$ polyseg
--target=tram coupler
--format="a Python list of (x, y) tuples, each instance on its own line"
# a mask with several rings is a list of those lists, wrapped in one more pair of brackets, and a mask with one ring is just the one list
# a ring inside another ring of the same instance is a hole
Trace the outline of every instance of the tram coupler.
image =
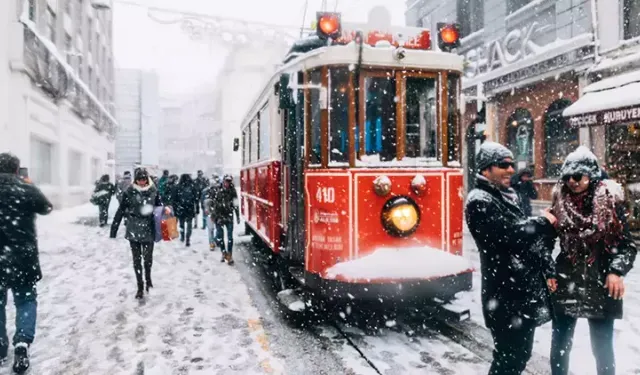
[(437, 317), (446, 321), (459, 323), (470, 319), (470, 312), (469, 308), (463, 305), (458, 301), (454, 300), (445, 302), (435, 298), (434, 300)]

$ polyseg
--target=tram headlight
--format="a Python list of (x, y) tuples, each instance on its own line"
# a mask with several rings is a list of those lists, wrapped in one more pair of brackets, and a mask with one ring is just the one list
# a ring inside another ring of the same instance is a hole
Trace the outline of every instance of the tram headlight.
[(413, 233), (417, 230), (420, 220), (420, 214), (418, 206), (414, 201), (407, 197), (397, 197), (388, 201), (383, 208), (382, 213), (382, 222), (383, 226), (388, 233), (394, 236), (401, 237), (407, 236)]

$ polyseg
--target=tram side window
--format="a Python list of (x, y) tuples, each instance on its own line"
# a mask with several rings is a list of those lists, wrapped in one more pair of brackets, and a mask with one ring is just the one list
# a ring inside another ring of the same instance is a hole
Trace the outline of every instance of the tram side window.
[(460, 161), (460, 143), (458, 107), (459, 87), (460, 79), (458, 75), (449, 75), (447, 82), (448, 101), (447, 120), (447, 133), (448, 155), (448, 161)]
[(329, 84), (330, 88), (329, 126), (330, 148), (330, 161), (336, 163), (348, 163), (349, 159), (348, 136), (348, 129), (349, 123), (348, 119), (349, 97), (348, 87), (350, 74), (348, 68), (336, 68), (330, 70)]
[[(365, 77), (365, 120), (364, 143), (366, 155), (379, 155), (379, 161), (392, 161), (396, 156), (396, 105), (395, 101), (396, 91), (396, 85), (395, 78), (389, 77)], [(367, 161), (374, 161), (368, 158)], [(359, 132), (358, 127), (355, 132)]]
[(436, 81), (434, 78), (412, 77), (406, 77), (406, 156), (415, 158), (420, 157), (430, 159), (437, 160), (438, 145), (437, 138), (438, 134), (437, 125), (437, 114)]
[[(310, 96), (310, 122), (311, 132), (310, 147), (311, 147), (309, 159), (309, 164), (314, 165), (321, 165), (321, 118), (320, 95), (320, 90), (316, 88), (312, 88), (309, 90)], [(310, 85), (315, 86), (319, 86), (321, 83), (321, 70), (316, 70), (310, 73)]]
[(247, 130), (249, 129), (245, 129), (242, 133), (242, 164), (245, 165), (248, 163), (248, 153), (247, 134)]
[(259, 140), (258, 123), (257, 118), (251, 122), (250, 127), (250, 144), (249, 161), (254, 162), (258, 161), (258, 154), (259, 156), (258, 150)]
[(259, 130), (260, 134), (259, 141), (259, 160), (267, 160), (270, 156), (270, 120), (269, 115), (268, 106), (266, 106), (259, 112)]

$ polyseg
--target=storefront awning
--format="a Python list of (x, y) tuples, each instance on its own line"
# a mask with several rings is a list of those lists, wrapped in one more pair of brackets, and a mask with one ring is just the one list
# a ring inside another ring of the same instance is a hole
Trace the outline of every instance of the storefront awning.
[(564, 110), (563, 115), (568, 118), (572, 126), (611, 125), (640, 121), (640, 70), (605, 79), (587, 86), (583, 91), (583, 96), (573, 104)]

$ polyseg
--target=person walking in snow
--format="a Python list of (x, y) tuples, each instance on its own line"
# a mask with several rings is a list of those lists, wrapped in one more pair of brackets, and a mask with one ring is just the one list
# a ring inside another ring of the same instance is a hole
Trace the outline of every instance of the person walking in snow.
[(520, 206), (527, 217), (532, 216), (532, 211), (531, 200), (537, 199), (538, 195), (533, 183), (533, 175), (530, 169), (523, 169), (512, 177), (511, 186), (516, 192), (518, 195)]
[(166, 206), (173, 206), (172, 201), (173, 193), (178, 184), (179, 178), (177, 175), (173, 174), (174, 175), (170, 175), (165, 186), (164, 193), (165, 194), (160, 196), (163, 202)]
[(28, 350), (34, 340), (36, 328), (37, 304), (36, 284), (42, 277), (39, 259), (38, 244), (35, 221), (37, 215), (48, 215), (52, 210), (52, 205), (42, 192), (34, 185), (26, 182), (18, 175), (21, 160), (10, 154), (3, 152), (0, 156), (0, 270), (0, 300), (2, 304), (0, 308), (0, 362), (7, 360), (9, 344), (6, 328), (6, 315), (7, 289), (11, 289), (16, 310), (16, 329), (12, 341), (14, 348), (14, 358), (13, 371), (20, 374), (26, 372), (30, 366)]
[[(192, 226), (199, 204), (200, 192), (197, 188), (193, 180), (189, 174), (183, 174), (177, 186), (172, 192), (172, 202), (175, 214), (179, 222), (180, 230), (180, 241), (185, 242), (185, 246), (189, 247), (192, 233)], [(186, 225), (186, 233), (185, 230), (185, 223)]]
[(97, 183), (92, 196), (92, 203), (98, 206), (99, 210), (99, 226), (102, 227), (106, 226), (108, 221), (108, 211), (112, 196), (114, 195), (116, 190), (115, 186), (111, 183), (109, 175), (105, 174), (101, 178)]
[(555, 232), (553, 225), (556, 221), (555, 217), (545, 210), (543, 217), (527, 217), (520, 207), (517, 194), (509, 185), (514, 172), (514, 164), (512, 152), (498, 143), (484, 142), (475, 158), (478, 172), (476, 186), (469, 194), (465, 210), (466, 221), (480, 253), (482, 280), (482, 303), (485, 323), (492, 335), (495, 347), (489, 375), (522, 374), (531, 355), (535, 328), (551, 320), (550, 299), (546, 283), (548, 276), (552, 274), (553, 263), (551, 253)]
[(217, 194), (221, 187), (220, 180), (219, 176), (214, 175), (212, 179), (212, 183), (210, 187), (205, 190), (203, 206), (203, 211), (206, 217), (207, 221), (207, 227), (210, 249), (212, 251), (214, 251), (216, 246), (216, 224), (213, 215), (214, 208), (213, 205), (216, 199)]
[[(231, 266), (234, 262), (232, 255), (233, 247), (233, 217), (235, 212), (237, 224), (240, 224), (240, 218), (239, 213), (237, 192), (233, 182), (233, 177), (225, 174), (222, 185), (217, 191), (213, 200), (211, 211), (211, 216), (216, 225), (216, 242), (222, 252), (221, 262), (225, 261)], [(226, 228), (228, 241), (225, 247), (224, 236)]]
[[(198, 192), (201, 192), (209, 186), (209, 180), (205, 177), (203, 172), (202, 170), (198, 170), (197, 172), (197, 176), (194, 183), (195, 183), (195, 187)], [(197, 230), (198, 226), (198, 216), (200, 213), (200, 207), (199, 204), (196, 208), (195, 224), (194, 226)], [(203, 225), (204, 227), (205, 218), (203, 214)]]
[[(154, 208), (162, 205), (159, 194), (147, 171), (142, 168), (135, 171), (133, 184), (124, 192), (122, 200), (113, 220), (111, 228), (111, 238), (116, 238), (119, 226), (123, 216), (128, 218), (125, 237), (130, 243), (132, 254), (134, 271), (136, 276), (137, 288), (136, 299), (143, 299), (145, 287), (144, 281), (146, 280), (146, 291), (153, 287), (151, 275), (154, 245), (156, 231), (153, 212)], [(144, 280), (143, 277), (143, 266), (144, 268)]]
[(584, 318), (588, 320), (593, 353), (595, 357), (598, 375), (614, 375), (616, 366), (613, 347), (614, 319), (622, 319), (623, 309), (622, 299), (625, 293), (624, 276), (632, 269), (637, 250), (628, 228), (626, 220), (624, 191), (616, 182), (603, 178), (596, 156), (582, 145), (567, 157), (561, 170), (562, 180), (555, 186), (552, 196), (552, 212), (558, 219), (557, 227), (561, 250), (556, 259), (555, 275), (550, 278), (549, 284), (554, 296), (554, 312), (551, 357), (552, 375), (565, 375), (569, 373), (569, 359), (577, 319)]
[(158, 190), (161, 197), (165, 196), (165, 191), (166, 185), (169, 179), (169, 170), (164, 170), (161, 178), (159, 179), (158, 184)]

